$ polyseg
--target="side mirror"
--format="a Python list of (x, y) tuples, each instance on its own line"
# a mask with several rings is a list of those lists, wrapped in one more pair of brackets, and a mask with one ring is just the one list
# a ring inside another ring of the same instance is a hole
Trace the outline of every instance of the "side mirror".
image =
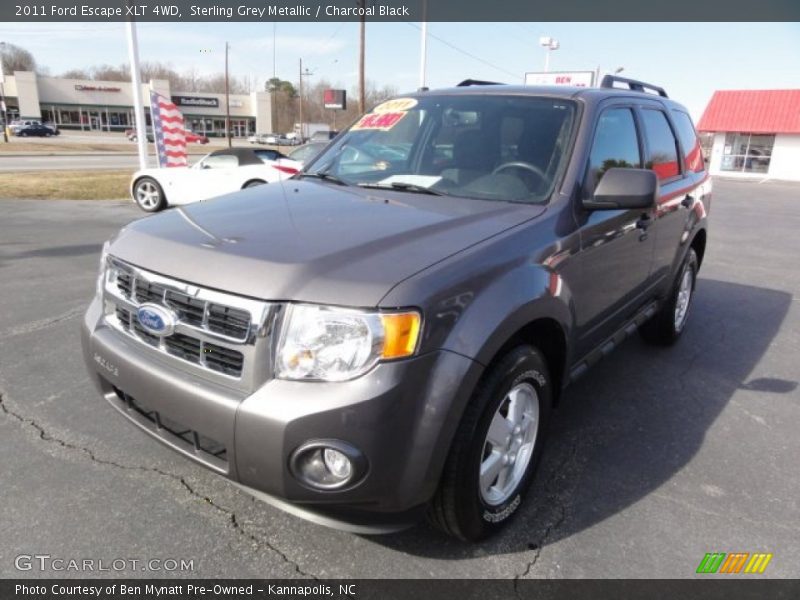
[(646, 169), (624, 168), (612, 168), (605, 172), (596, 189), (593, 197), (583, 200), (583, 206), (590, 210), (644, 209), (652, 207), (655, 203), (658, 190), (658, 180), (654, 171)]

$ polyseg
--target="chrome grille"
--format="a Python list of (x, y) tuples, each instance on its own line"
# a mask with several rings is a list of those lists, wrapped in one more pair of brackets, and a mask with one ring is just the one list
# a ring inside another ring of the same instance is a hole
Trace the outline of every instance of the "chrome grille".
[[(106, 322), (114, 328), (157, 352), (166, 359), (176, 361), (209, 378), (229, 384), (234, 380), (237, 388), (252, 388), (265, 380), (269, 367), (270, 346), (267, 336), (276, 305), (203, 288), (165, 277), (133, 266), (110, 257), (105, 274), (104, 291)], [(160, 305), (170, 310), (177, 317), (174, 332), (167, 336), (154, 335), (142, 327), (137, 317), (139, 306), (146, 303)]]

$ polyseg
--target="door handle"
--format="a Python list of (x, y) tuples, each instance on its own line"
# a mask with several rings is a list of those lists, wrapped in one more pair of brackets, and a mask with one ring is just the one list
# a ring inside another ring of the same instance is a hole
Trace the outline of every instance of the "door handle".
[(691, 194), (687, 194), (683, 199), (681, 202), (681, 205), (687, 208), (691, 208), (694, 202), (694, 198)]

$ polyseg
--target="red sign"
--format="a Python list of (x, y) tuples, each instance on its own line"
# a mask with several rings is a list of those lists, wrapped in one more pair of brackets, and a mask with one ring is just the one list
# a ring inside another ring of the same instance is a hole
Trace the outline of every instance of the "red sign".
[(387, 131), (394, 127), (408, 112), (386, 112), (384, 113), (370, 113), (361, 118), (362, 119), (351, 128), (355, 130), (372, 129)]

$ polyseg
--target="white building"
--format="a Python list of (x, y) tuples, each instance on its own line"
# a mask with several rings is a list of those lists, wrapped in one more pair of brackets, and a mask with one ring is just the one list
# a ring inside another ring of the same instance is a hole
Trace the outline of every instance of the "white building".
[(710, 158), (710, 174), (715, 175), (748, 178), (769, 178), (800, 181), (800, 89), (794, 90), (766, 90), (716, 91), (698, 124), (698, 131), (714, 133), (713, 145)]
[[(59, 128), (104, 131), (123, 131), (134, 127), (134, 115), (132, 86), (130, 82), (83, 80), (39, 76), (35, 73), (16, 71), (12, 76), (6, 75), (4, 88), (10, 121), (17, 119), (38, 119), (56, 124)], [(152, 80), (142, 85), (141, 94), (149, 126), (149, 92), (153, 90), (172, 100), (183, 113), (187, 127), (195, 132), (211, 136), (224, 136), (226, 110), (224, 94), (171, 90), (167, 80)], [(245, 136), (255, 133), (272, 133), (271, 98), (269, 92), (255, 92), (248, 94), (230, 94), (231, 130), (234, 136)]]

